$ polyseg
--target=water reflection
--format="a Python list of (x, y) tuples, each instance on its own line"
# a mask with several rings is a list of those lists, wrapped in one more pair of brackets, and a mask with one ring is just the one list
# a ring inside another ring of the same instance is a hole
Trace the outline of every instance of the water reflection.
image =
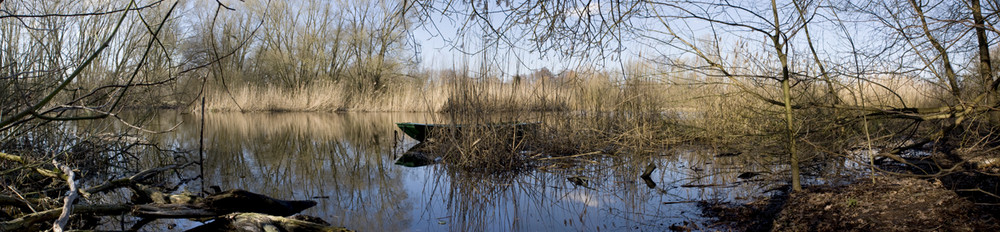
[[(412, 168), (393, 165), (397, 156), (416, 142), (395, 132), (395, 122), (437, 122), (439, 116), (431, 114), (393, 114), (377, 113), (326, 114), (318, 113), (242, 114), (214, 113), (205, 116), (205, 185), (217, 185), (224, 189), (240, 188), (284, 199), (313, 199), (320, 203), (303, 213), (360, 231), (434, 231), (589, 230), (666, 230), (669, 225), (686, 221), (703, 223), (699, 209), (690, 201), (706, 199), (733, 200), (757, 196), (766, 186), (748, 183), (735, 177), (745, 171), (768, 171), (762, 166), (749, 165), (740, 157), (717, 159), (712, 151), (681, 148), (663, 151), (646, 158), (633, 160), (610, 157), (599, 158), (596, 163), (580, 161), (580, 165), (545, 164), (535, 171), (501, 174), (476, 174), (450, 169), (444, 164)], [(199, 118), (193, 115), (165, 114), (152, 124), (166, 127), (185, 121), (176, 132), (154, 136), (159, 142), (176, 148), (198, 150)], [(638, 177), (650, 161), (659, 167), (650, 178), (658, 184), (652, 189)], [(587, 186), (572, 184), (569, 177), (586, 177)], [(693, 184), (720, 187), (680, 187)], [(199, 189), (197, 183), (189, 189)]]

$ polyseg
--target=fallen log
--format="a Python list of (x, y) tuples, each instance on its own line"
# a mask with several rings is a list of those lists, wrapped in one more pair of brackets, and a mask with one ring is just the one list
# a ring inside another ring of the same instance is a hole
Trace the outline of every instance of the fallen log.
[[(5, 222), (0, 222), (0, 231), (26, 231), (39, 230), (44, 227), (43, 222), (49, 222), (58, 218), (63, 211), (63, 208), (56, 208), (40, 212), (30, 214)], [(129, 211), (132, 207), (128, 205), (118, 204), (110, 204), (108, 205), (79, 205), (72, 208), (72, 214), (86, 214), (109, 215), (119, 215)]]
[(219, 218), (213, 222), (188, 230), (188, 232), (228, 231), (241, 232), (254, 232), (275, 231), (298, 232), (345, 232), (351, 230), (341, 227), (335, 227), (324, 224), (284, 217), (275, 216), (257, 213), (232, 213)]
[[(238, 213), (253, 213), (275, 215), (268, 219), (282, 222), (276, 218), (293, 215), (316, 205), (316, 201), (306, 200), (281, 200), (243, 190), (236, 189), (223, 192), (199, 199), (187, 199), (178, 204), (173, 198), (170, 204), (154, 203), (138, 205), (122, 204), (98, 205), (78, 205), (70, 209), (71, 214), (121, 215), (131, 211), (132, 215), (140, 217), (153, 219), (160, 218), (209, 218)], [(61, 207), (29, 214), (8, 221), (0, 222), (0, 231), (30, 231), (44, 228), (45, 223), (49, 223), (59, 218), (65, 209)], [(281, 228), (313, 228), (310, 226), (301, 227), (296, 222), (292, 223)], [(19, 203), (11, 197), (4, 197), (4, 201), (10, 203)], [(320, 230), (307, 229), (295, 231), (345, 231), (343, 230)]]
[(279, 216), (289, 216), (297, 213), (316, 205), (316, 201), (306, 200), (281, 200), (243, 190), (238, 189), (226, 191), (203, 198), (193, 200), (193, 203), (175, 204), (162, 204), (156, 203), (137, 206), (133, 211), (134, 216), (153, 218), (193, 218), (212, 217), (224, 215), (237, 212), (245, 212), (260, 213)]
[(212, 211), (202, 207), (188, 204), (147, 204), (143, 205), (136, 205), (132, 212), (136, 216), (146, 218), (204, 218), (215, 217), (221, 215), (220, 213)]

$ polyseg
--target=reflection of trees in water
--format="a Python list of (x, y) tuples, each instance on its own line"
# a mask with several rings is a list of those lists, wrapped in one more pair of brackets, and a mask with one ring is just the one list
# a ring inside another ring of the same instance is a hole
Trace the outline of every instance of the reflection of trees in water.
[[(667, 150), (645, 156), (624, 155), (587, 157), (568, 163), (543, 163), (534, 171), (500, 174), (477, 174), (451, 169), (446, 165), (437, 165), (423, 169), (410, 169), (393, 165), (394, 121), (427, 121), (404, 115), (384, 114), (284, 114), (211, 114), (206, 117), (206, 183), (227, 188), (242, 188), (285, 199), (307, 199), (315, 197), (320, 205), (304, 213), (318, 216), (336, 224), (363, 231), (405, 230), (417, 228), (432, 230), (448, 229), (458, 231), (535, 230), (575, 228), (580, 230), (613, 229), (636, 229), (661, 230), (673, 223), (702, 220), (694, 203), (662, 204), (668, 202), (751, 199), (780, 182), (768, 181), (747, 181), (736, 177), (744, 172), (768, 173), (757, 178), (783, 177), (780, 156), (749, 152), (735, 157), (716, 157), (717, 151), (697, 146)], [(192, 150), (197, 148), (198, 123), (190, 123), (161, 139), (163, 143)], [(651, 177), (658, 184), (651, 189), (637, 177), (651, 160), (658, 167)], [(566, 179), (579, 176), (587, 179), (587, 186), (577, 186)], [(187, 122), (198, 122), (197, 116), (183, 116)], [(177, 119), (166, 119), (159, 124), (170, 125)], [(680, 187), (683, 185), (705, 185), (710, 187)]]
[[(635, 159), (610, 157), (578, 162), (546, 164), (547, 168), (522, 173), (482, 174), (464, 172), (441, 167), (437, 173), (438, 179), (434, 182), (446, 197), (449, 229), (455, 231), (489, 231), (565, 229), (570, 228), (581, 230), (629, 229), (666, 230), (666, 226), (685, 221), (700, 221), (700, 212), (693, 202), (681, 204), (663, 204), (673, 202), (685, 202), (709, 199), (729, 200), (750, 198), (762, 192), (760, 183), (743, 181), (736, 178), (742, 168), (754, 170), (759, 164), (742, 163), (751, 160), (730, 160), (714, 163), (713, 154), (700, 150), (670, 150), (654, 156), (654, 159), (640, 157)], [(638, 178), (651, 159), (659, 167), (652, 177), (659, 184), (651, 189)], [(685, 188), (679, 186), (691, 183), (719, 184), (719, 186), (700, 188)], [(566, 179), (571, 177), (581, 177), (586, 179), (586, 185), (577, 185)]]
[[(672, 174), (678, 176), (662, 178), (676, 181), (672, 185), (711, 186), (722, 188), (690, 188), (692, 192), (697, 192), (698, 199), (739, 203), (745, 203), (765, 195), (780, 193), (788, 188), (790, 184), (787, 177), (790, 171), (787, 155), (784, 151), (766, 148), (757, 148), (745, 149), (740, 154), (732, 155), (719, 155), (731, 151), (721, 151), (697, 146), (674, 149), (674, 161), (666, 163), (667, 169), (678, 170)], [(804, 184), (838, 183), (840, 181), (853, 178), (848, 170), (853, 163), (843, 157), (821, 157), (807, 149), (803, 149), (804, 159), (802, 169)]]
[[(223, 189), (242, 188), (279, 198), (292, 199), (314, 199), (321, 204), (303, 213), (318, 216), (336, 225), (349, 225), (361, 231), (402, 230), (410, 225), (398, 223), (398, 218), (405, 218), (414, 205), (406, 200), (407, 195), (402, 186), (399, 168), (392, 167), (393, 122), (408, 115), (376, 114), (282, 114), (210, 114), (206, 116), (205, 146), (206, 150), (206, 185), (220, 185)], [(168, 139), (165, 144), (173, 144), (190, 149), (197, 149), (198, 131), (197, 123), (187, 123)], [(200, 119), (195, 116), (185, 117), (186, 122), (196, 122)]]
[[(692, 198), (714, 201), (737, 201), (753, 198), (760, 195), (771, 183), (759, 180), (770, 178), (775, 178), (783, 181), (780, 169), (785, 165), (774, 156), (753, 152), (746, 152), (740, 155), (728, 157), (716, 157), (720, 152), (715, 150), (696, 147), (676, 149), (677, 161), (671, 163), (672, 167), (681, 177), (676, 178), (675, 185), (680, 186), (706, 186), (685, 188)], [(762, 177), (754, 179), (742, 179), (737, 177), (746, 172), (761, 173)]]
[(508, 207), (519, 208), (517, 193), (511, 190), (515, 185), (517, 174), (512, 173), (504, 174), (485, 174), (469, 173), (453, 169), (441, 168), (436, 176), (447, 176), (445, 182), (438, 180), (435, 184), (445, 184), (447, 191), (446, 203), (451, 221), (449, 226), (451, 231), (496, 231), (497, 229), (488, 227), (492, 225), (512, 225), (517, 217), (517, 210), (511, 212)]

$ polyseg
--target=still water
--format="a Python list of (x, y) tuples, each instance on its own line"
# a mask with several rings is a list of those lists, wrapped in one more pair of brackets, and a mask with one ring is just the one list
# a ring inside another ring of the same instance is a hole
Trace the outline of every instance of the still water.
[[(396, 131), (395, 122), (440, 122), (441, 115), (413, 113), (208, 113), (205, 118), (204, 143), (204, 186), (218, 186), (224, 189), (244, 189), (281, 199), (314, 200), (319, 204), (301, 213), (319, 217), (335, 225), (359, 231), (618, 231), (625, 230), (664, 231), (671, 225), (691, 222), (703, 225), (712, 223), (702, 216), (696, 201), (741, 201), (758, 196), (764, 187), (735, 177), (741, 172), (762, 170), (744, 161), (744, 156), (715, 158), (719, 151), (709, 148), (680, 148), (657, 151), (652, 157), (641, 161), (610, 158), (580, 160), (518, 173), (496, 174), (474, 174), (451, 169), (445, 164), (416, 167), (394, 166), (395, 158), (418, 142)], [(152, 127), (165, 128), (180, 123), (174, 132), (154, 135), (150, 139), (173, 149), (195, 151), (186, 157), (197, 159), (201, 116), (188, 114), (162, 113), (152, 123)], [(658, 165), (651, 178), (655, 186), (648, 185), (638, 177), (649, 161)], [(182, 190), (200, 191), (202, 183), (198, 180), (182, 186)], [(588, 179), (586, 186), (577, 185), (569, 180), (572, 176)], [(178, 229), (200, 225), (200, 222), (178, 222)]]

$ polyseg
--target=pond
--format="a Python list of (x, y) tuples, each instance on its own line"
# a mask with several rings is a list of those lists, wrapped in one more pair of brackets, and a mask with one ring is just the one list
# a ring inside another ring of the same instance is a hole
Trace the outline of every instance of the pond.
[[(669, 226), (686, 222), (701, 225), (710, 223), (702, 214), (697, 201), (747, 201), (759, 196), (768, 186), (755, 181), (736, 178), (740, 173), (765, 170), (748, 162), (749, 155), (715, 158), (720, 151), (709, 148), (674, 148), (655, 152), (652, 158), (637, 160), (608, 157), (540, 167), (517, 173), (477, 174), (451, 169), (445, 164), (416, 167), (406, 167), (394, 164), (396, 158), (418, 142), (398, 132), (394, 122), (440, 122), (441, 115), (420, 113), (210, 113), (205, 116), (204, 143), (204, 179), (187, 182), (181, 189), (196, 192), (216, 186), (222, 189), (243, 189), (282, 199), (315, 200), (319, 204), (301, 213), (322, 218), (334, 225), (360, 231), (541, 231), (668, 230)], [(163, 111), (152, 121), (150, 127), (167, 128), (179, 123), (175, 131), (151, 136), (150, 140), (173, 149), (192, 151), (186, 159), (198, 159), (200, 116)], [(169, 228), (180, 229), (197, 226), (202, 223), (183, 220), (165, 220)], [(638, 177), (649, 161), (657, 165), (649, 184)], [(573, 180), (586, 180), (585, 185)], [(192, 176), (203, 170), (193, 170)]]

